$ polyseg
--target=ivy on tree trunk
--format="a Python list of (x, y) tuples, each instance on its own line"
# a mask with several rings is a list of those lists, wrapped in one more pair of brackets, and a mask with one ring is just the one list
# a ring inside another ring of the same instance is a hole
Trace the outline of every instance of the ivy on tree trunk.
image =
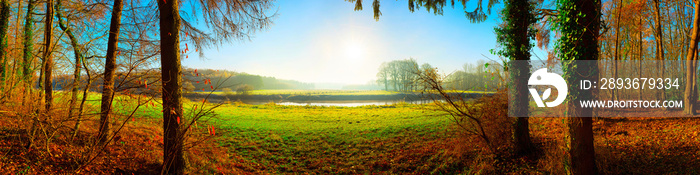
[(593, 112), (591, 108), (582, 108), (579, 104), (579, 100), (592, 100), (596, 92), (590, 90), (578, 91), (580, 84), (572, 83), (582, 79), (594, 80), (598, 79), (598, 67), (596, 61), (584, 61), (587, 60), (597, 60), (599, 55), (598, 40), (600, 25), (601, 9), (601, 2), (598, 0), (557, 0), (557, 8), (559, 12), (558, 19), (559, 22), (554, 26), (561, 32), (561, 36), (557, 42), (557, 48), (559, 57), (562, 61), (562, 69), (564, 73), (563, 77), (568, 83), (568, 93), (565, 114), (569, 130), (567, 144), (569, 148), (569, 155), (570, 173), (575, 175), (584, 174), (597, 174), (597, 169), (595, 162), (595, 154), (593, 142), (592, 120)]

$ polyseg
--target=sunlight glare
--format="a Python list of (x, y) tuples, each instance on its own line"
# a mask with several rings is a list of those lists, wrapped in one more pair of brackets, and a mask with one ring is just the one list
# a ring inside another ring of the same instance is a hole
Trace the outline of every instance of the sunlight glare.
[(348, 41), (344, 46), (344, 52), (342, 57), (344, 61), (353, 62), (357, 62), (362, 60), (366, 56), (365, 51), (365, 47), (364, 49), (362, 45), (356, 41)]

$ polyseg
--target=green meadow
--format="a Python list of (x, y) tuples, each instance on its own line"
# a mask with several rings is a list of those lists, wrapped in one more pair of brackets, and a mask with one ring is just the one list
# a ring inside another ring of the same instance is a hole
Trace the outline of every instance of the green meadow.
[[(194, 127), (207, 134), (206, 126), (214, 126), (216, 135), (212, 138), (215, 146), (227, 153), (209, 159), (211, 164), (228, 164), (246, 172), (269, 173), (316, 173), (321, 174), (336, 173), (357, 174), (382, 171), (394, 173), (443, 173), (464, 171), (463, 163), (451, 156), (445, 148), (451, 146), (445, 140), (456, 136), (448, 117), (442, 113), (427, 109), (428, 105), (420, 105), (401, 103), (390, 105), (376, 105), (352, 107), (296, 106), (277, 105), (273, 103), (261, 105), (251, 105), (240, 103), (223, 104), (215, 108), (213, 114), (203, 118)], [(159, 99), (155, 99), (152, 106), (149, 101), (135, 113), (136, 121), (129, 121), (128, 125), (141, 126), (144, 118), (159, 122), (162, 115)], [(119, 109), (133, 109), (136, 101), (127, 96), (117, 96), (115, 110), (127, 116), (129, 111), (123, 111)], [(190, 116), (204, 104), (205, 109), (219, 104), (185, 100), (184, 107), (186, 116)], [(88, 105), (99, 107), (99, 94), (92, 94)]]
[[(264, 169), (270, 172), (301, 173), (306, 172), (331, 173), (343, 172), (350, 173), (369, 172), (376, 169), (383, 162), (376, 162), (382, 157), (396, 149), (407, 148), (409, 142), (434, 139), (443, 136), (447, 118), (431, 112), (426, 112), (416, 105), (399, 104), (386, 106), (340, 107), (291, 106), (267, 105), (224, 105), (217, 111), (218, 117), (209, 122), (216, 123), (225, 132), (219, 142), (220, 146), (227, 149), (231, 154), (237, 154), (246, 162), (250, 162), (248, 170)], [(395, 169), (390, 171), (397, 172), (413, 172), (421, 168), (407, 163), (404, 170)], [(425, 167), (424, 171), (431, 171), (437, 167)]]

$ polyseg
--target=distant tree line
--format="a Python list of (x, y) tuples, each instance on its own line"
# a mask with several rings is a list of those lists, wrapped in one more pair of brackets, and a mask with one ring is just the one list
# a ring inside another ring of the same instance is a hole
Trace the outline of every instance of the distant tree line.
[[(386, 91), (412, 91), (424, 89), (426, 86), (419, 83), (418, 78), (419, 72), (435, 68), (426, 62), (419, 67), (415, 59), (411, 58), (410, 59), (396, 60), (382, 63), (377, 74), (377, 84)], [(463, 70), (458, 70), (448, 75), (443, 83), (443, 86), (448, 89), (459, 90), (479, 90), (494, 91), (498, 85), (499, 86), (496, 75), (498, 67), (489, 65), (496, 65), (498, 64), (492, 61), (487, 62), (483, 60), (478, 60), (475, 64), (469, 63), (465, 63), (463, 66)]]
[[(184, 71), (184, 80), (192, 85), (189, 88), (193, 88), (193, 90), (211, 90), (212, 86), (220, 90), (220, 89), (224, 88), (237, 89), (244, 86), (249, 86), (248, 89), (251, 88), (256, 90), (261, 89), (313, 89), (315, 84), (302, 82), (291, 80), (278, 79), (274, 77), (269, 77), (239, 72), (224, 70), (203, 69), (201, 70), (186, 68)], [(184, 83), (185, 90), (188, 90), (188, 83)]]
[(368, 84), (357, 84), (345, 85), (341, 87), (341, 89), (346, 90), (384, 90), (384, 86), (382, 84), (381, 86), (374, 81), (370, 82), (366, 83)]
[[(462, 70), (458, 70), (454, 72), (447, 76), (445, 81), (443, 85), (448, 89), (461, 90), (476, 90), (495, 91), (497, 87), (499, 82), (495, 76), (490, 73), (496, 73), (498, 68), (494, 66), (498, 64), (492, 61), (487, 62), (483, 60), (479, 60), (475, 63), (465, 63)], [(487, 63), (493, 66), (487, 66), (486, 67)]]
[(383, 86), (385, 90), (402, 91), (408, 91), (419, 90), (416, 81), (418, 77), (417, 71), (419, 71), (418, 64), (415, 59), (411, 58), (410, 59), (400, 60), (396, 60), (389, 62), (382, 63), (377, 74), (377, 83)]
[[(234, 89), (238, 89), (246, 85), (246, 90), (251, 88), (255, 90), (262, 89), (314, 89), (314, 83), (307, 83), (291, 80), (286, 80), (239, 72), (225, 70), (203, 69), (184, 68), (183, 71), (183, 83), (182, 87), (184, 91), (201, 91), (220, 90), (224, 88)], [(114, 86), (116, 91), (131, 89), (135, 91), (151, 91), (159, 89), (161, 84), (159, 77), (159, 72), (150, 70), (132, 72), (131, 78), (126, 78), (124, 72), (115, 72)], [(57, 89), (70, 89), (69, 85), (73, 80), (73, 75), (60, 75), (55, 78), (53, 85)], [(99, 78), (92, 83), (91, 90), (96, 91), (101, 91), (103, 80)], [(87, 81), (87, 77), (83, 77), (78, 81)], [(148, 88), (138, 88), (140, 87), (150, 87)]]

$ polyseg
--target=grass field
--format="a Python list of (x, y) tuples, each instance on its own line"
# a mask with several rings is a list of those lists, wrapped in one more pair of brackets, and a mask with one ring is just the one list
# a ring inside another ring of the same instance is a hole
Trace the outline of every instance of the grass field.
[[(375, 172), (383, 167), (385, 171), (409, 173), (414, 172), (429, 172), (435, 170), (448, 170), (437, 168), (441, 164), (437, 162), (425, 167), (395, 159), (403, 165), (391, 166), (391, 153), (409, 149), (410, 143), (419, 143), (444, 137), (447, 123), (446, 118), (435, 113), (426, 112), (416, 105), (369, 106), (361, 107), (320, 107), (298, 106), (258, 105), (225, 105), (216, 112), (221, 116), (212, 122), (220, 124), (221, 129), (225, 132), (219, 142), (220, 146), (229, 150), (232, 155), (239, 155), (231, 158), (251, 163), (240, 167), (251, 171), (261, 170), (274, 173), (364, 173)], [(420, 159), (412, 161), (427, 162), (436, 155), (421, 155)]]
[[(285, 106), (272, 103), (264, 105), (249, 105), (241, 103), (223, 104), (215, 110), (215, 115), (198, 122), (195, 131), (207, 133), (207, 127), (214, 126), (216, 135), (207, 141), (209, 153), (203, 154), (203, 149), (190, 149), (187, 154), (198, 159), (196, 165), (206, 164), (196, 168), (198, 173), (269, 173), (273, 174), (286, 173), (296, 173), (326, 174), (333, 173), (349, 174), (379, 172), (400, 173), (451, 173), (464, 171), (464, 162), (457, 159), (446, 148), (458, 142), (447, 118), (440, 113), (424, 110), (425, 106), (401, 103), (392, 105), (351, 107)], [(125, 136), (121, 143), (113, 146), (129, 150), (152, 150), (145, 153), (138, 151), (137, 157), (145, 157), (158, 160), (158, 152), (152, 149), (162, 149), (162, 144), (150, 145), (161, 142), (159, 135), (163, 131), (159, 128), (162, 114), (159, 99), (155, 99), (152, 104), (148, 102), (136, 112), (135, 120), (127, 121), (127, 128), (119, 134)], [(114, 108), (116, 113), (126, 116), (135, 105), (133, 99), (126, 96), (117, 96)], [(87, 104), (92, 110), (99, 109), (99, 94), (92, 93)], [(185, 100), (185, 111), (191, 112), (195, 105), (202, 105), (201, 101), (194, 101)], [(94, 132), (93, 122), (86, 122), (83, 126), (90, 127), (90, 132)], [(113, 120), (116, 124), (123, 121), (124, 117), (117, 117)], [(95, 121), (100, 117), (93, 115), (91, 121)], [(64, 98), (59, 92), (57, 101)], [(132, 171), (144, 173), (143, 171), (135, 169)], [(205, 107), (214, 105), (206, 103)], [(95, 170), (90, 172), (103, 172)]]
[[(349, 174), (379, 172), (384, 171), (394, 173), (451, 173), (465, 171), (463, 162), (446, 147), (454, 147), (455, 142), (461, 142), (456, 135), (449, 120), (443, 113), (427, 110), (426, 106), (401, 103), (392, 105), (349, 107), (293, 106), (276, 105), (272, 103), (264, 105), (250, 105), (241, 103), (223, 104), (215, 110), (215, 116), (201, 121), (199, 127), (210, 125), (216, 128), (216, 147), (226, 151), (225, 155), (210, 158), (212, 164), (224, 164), (220, 167), (228, 167), (246, 172), (269, 173), (316, 173), (323, 174), (334, 173)], [(339, 95), (360, 94), (391, 94), (396, 92), (380, 91), (326, 91), (264, 90), (255, 92), (262, 94), (303, 93), (307, 94), (313, 92)], [(145, 117), (157, 119), (161, 116), (159, 101), (155, 100), (153, 105), (148, 104), (137, 112), (138, 118)], [(201, 102), (185, 101), (185, 111), (192, 111), (194, 105), (201, 105)], [(121, 103), (115, 109), (126, 109), (133, 108), (133, 104)]]
[[(536, 155), (521, 157), (496, 157), (479, 153), (480, 146), (475, 139), (461, 136), (448, 118), (440, 113), (424, 109), (429, 105), (397, 104), (393, 105), (350, 107), (284, 106), (272, 103), (264, 105), (250, 105), (239, 103), (223, 104), (216, 109), (214, 117), (199, 121), (187, 143), (207, 138), (195, 146), (186, 148), (190, 174), (551, 174), (565, 174), (567, 167), (565, 141), (567, 128), (559, 113), (554, 111), (539, 111), (534, 114), (540, 117), (530, 118), (530, 130), (533, 141), (539, 149)], [(26, 128), (27, 122), (18, 121), (6, 112), (11, 110), (9, 102), (1, 105), (0, 111), (6, 111), (0, 117), (0, 141), (0, 171), (21, 174), (83, 173), (90, 174), (156, 174), (162, 159), (162, 114), (158, 100), (139, 109), (135, 119), (126, 120), (117, 114), (112, 122), (118, 123), (127, 121), (126, 126), (119, 134), (121, 139), (108, 146), (102, 156), (89, 165), (75, 170), (76, 155), (84, 154), (86, 143), (93, 139), (96, 132), (96, 111), (99, 107), (99, 94), (93, 94), (88, 104), (90, 119), (85, 122), (77, 140), (72, 140), (64, 134), (59, 134), (48, 147), (37, 149), (26, 149), (18, 146), (21, 142), (13, 138), (14, 128)], [(595, 118), (593, 125), (597, 163), (601, 174), (696, 174), (700, 171), (700, 138), (699, 131), (700, 119), (682, 116), (681, 111), (658, 111), (654, 113), (634, 114), (609, 118)], [(132, 109), (134, 100), (124, 96), (118, 96), (114, 111), (123, 114)], [(185, 101), (185, 111), (192, 111), (199, 102)], [(681, 118), (638, 118), (644, 116), (677, 116)], [(56, 103), (57, 112), (61, 113), (63, 103)], [(215, 134), (207, 134), (209, 126), (215, 128)], [(59, 92), (57, 102), (62, 98)]]

